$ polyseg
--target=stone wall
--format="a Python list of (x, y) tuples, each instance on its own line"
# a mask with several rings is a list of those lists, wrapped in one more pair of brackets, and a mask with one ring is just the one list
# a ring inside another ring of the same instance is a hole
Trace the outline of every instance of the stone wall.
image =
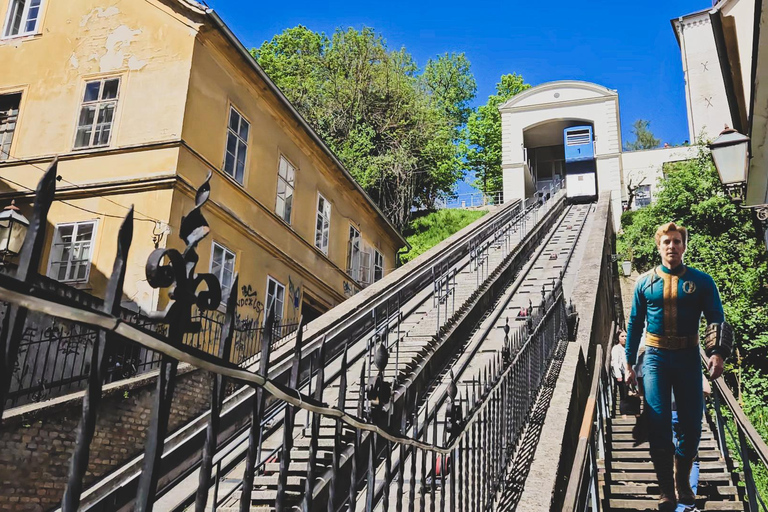
[[(70, 396), (9, 410), (4, 414), (0, 435), (0, 510), (43, 511), (58, 507), (63, 495), (77, 428), (82, 410), (82, 392)], [(100, 405), (95, 433), (91, 448), (89, 466), (84, 481), (84, 488), (143, 452), (146, 430), (149, 424), (153, 402), (157, 371), (150, 374), (109, 386)], [(169, 433), (174, 431), (209, 408), (210, 396), (210, 378), (207, 372), (180, 367), (169, 422)]]

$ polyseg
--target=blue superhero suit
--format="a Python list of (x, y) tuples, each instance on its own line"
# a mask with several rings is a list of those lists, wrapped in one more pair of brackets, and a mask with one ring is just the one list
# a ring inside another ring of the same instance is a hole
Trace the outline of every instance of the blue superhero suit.
[[(640, 276), (636, 284), (628, 327), (626, 350), (627, 363), (635, 364), (640, 339), (644, 328), (646, 332), (646, 352), (643, 373), (649, 424), (649, 442), (651, 450), (674, 450), (680, 458), (691, 459), (696, 456), (701, 435), (701, 424), (704, 406), (698, 332), (702, 313), (709, 323), (724, 322), (722, 303), (716, 285), (709, 275), (681, 264), (673, 270), (662, 265)], [(678, 442), (676, 448), (672, 439), (671, 393), (673, 389), (678, 401)]]

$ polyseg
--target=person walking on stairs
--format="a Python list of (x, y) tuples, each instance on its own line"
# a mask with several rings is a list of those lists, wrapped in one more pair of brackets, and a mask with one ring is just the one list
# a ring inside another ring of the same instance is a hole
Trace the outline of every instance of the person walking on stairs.
[[(689, 482), (692, 465), (698, 453), (704, 407), (698, 331), (702, 313), (708, 322), (705, 337), (708, 370), (711, 378), (716, 379), (722, 374), (724, 361), (730, 354), (733, 334), (725, 320), (720, 296), (714, 281), (708, 274), (686, 266), (683, 262), (688, 236), (686, 229), (671, 222), (658, 227), (654, 239), (663, 264), (640, 276), (636, 283), (628, 326), (625, 379), (629, 385), (637, 380), (632, 367), (636, 361), (639, 342), (644, 328), (646, 332), (646, 350), (643, 368), (646, 403), (648, 409), (648, 433), (651, 459), (657, 476), (660, 491), (659, 510), (672, 512), (676, 509), (678, 502), (695, 511), (695, 494)], [(677, 399), (678, 443), (673, 445), (671, 399), (673, 389)]]
[(623, 330), (619, 332), (618, 341), (613, 347), (611, 351), (611, 368), (614, 381), (615, 396), (619, 397), (619, 404), (625, 397), (626, 393), (626, 389), (624, 381), (624, 375), (626, 363), (626, 334)]

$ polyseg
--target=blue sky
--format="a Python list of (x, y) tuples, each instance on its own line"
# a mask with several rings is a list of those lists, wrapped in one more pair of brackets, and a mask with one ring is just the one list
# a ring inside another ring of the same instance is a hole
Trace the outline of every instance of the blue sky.
[(679, 49), (670, 22), (672, 18), (710, 7), (711, 1), (687, 0), (648, 3), (620, 0), (609, 2), (539, 1), (473, 2), (427, 1), (350, 2), (342, 0), (275, 2), (257, 2), (229, 0), (205, 0), (219, 14), (247, 47), (254, 47), (286, 28), (302, 24), (315, 31), (330, 33), (337, 27), (372, 27), (385, 38), (390, 48), (405, 47), (422, 67), (429, 58), (448, 52), (464, 52), (470, 60), (478, 86), (476, 105), (485, 103), (502, 74), (516, 72), (532, 85), (554, 80), (571, 79), (591, 81), (619, 91), (623, 138), (632, 140), (631, 125), (637, 118), (650, 119), (652, 132), (663, 142), (679, 144), (688, 138), (683, 76)]

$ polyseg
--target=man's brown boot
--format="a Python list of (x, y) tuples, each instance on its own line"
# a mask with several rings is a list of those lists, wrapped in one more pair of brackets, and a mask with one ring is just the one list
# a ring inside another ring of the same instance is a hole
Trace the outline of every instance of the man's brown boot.
[(686, 505), (695, 505), (695, 494), (690, 485), (690, 475), (694, 458), (687, 459), (680, 457), (675, 453), (674, 462), (674, 473), (675, 485), (679, 502)]
[(668, 512), (674, 512), (677, 505), (675, 494), (674, 466), (674, 455), (672, 451), (664, 450), (651, 450), (651, 459), (657, 476), (660, 495), (658, 510)]

